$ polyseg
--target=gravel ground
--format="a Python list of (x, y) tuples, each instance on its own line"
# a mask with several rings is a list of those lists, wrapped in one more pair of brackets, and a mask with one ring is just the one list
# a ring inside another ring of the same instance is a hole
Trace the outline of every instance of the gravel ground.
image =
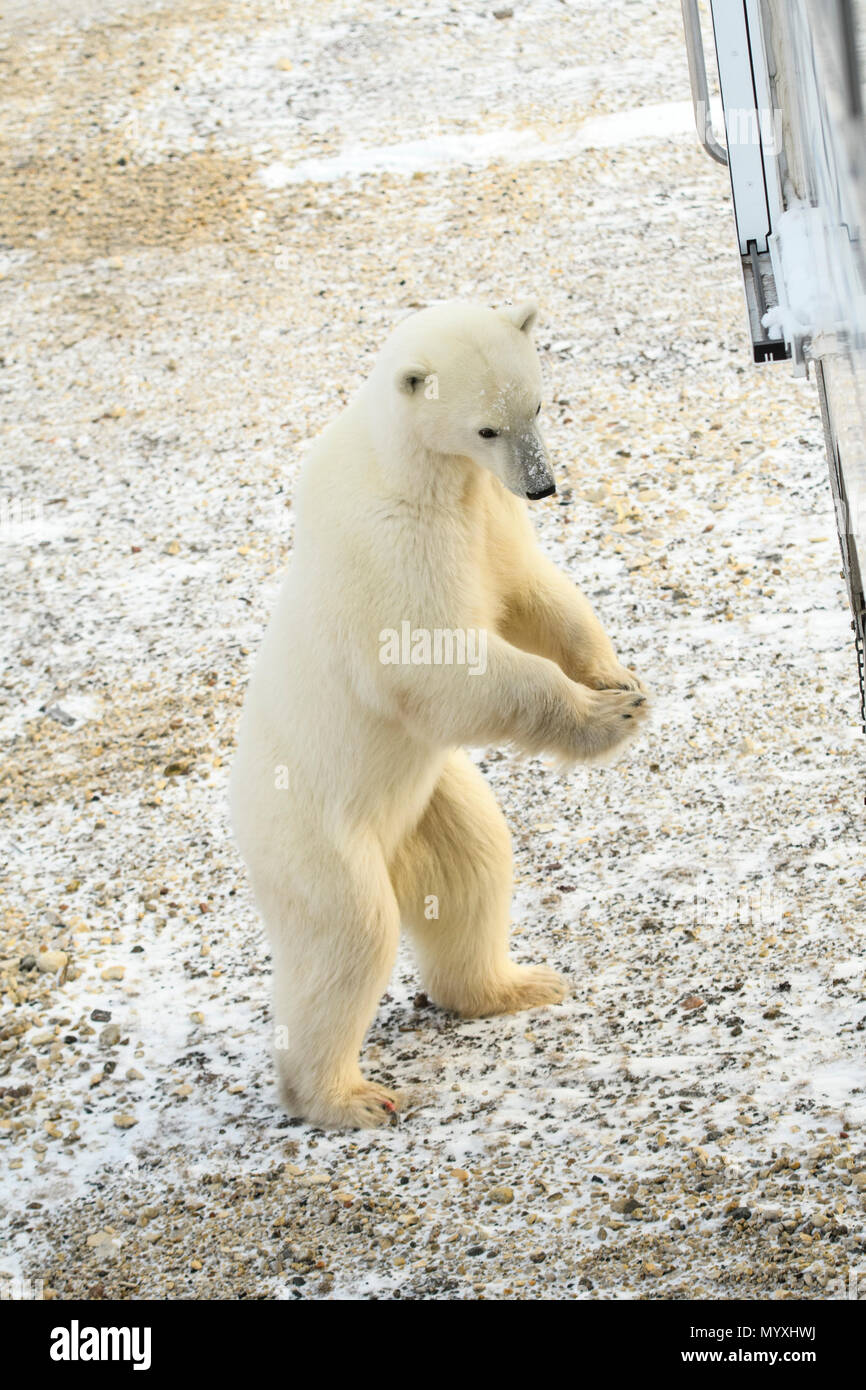
[[(861, 942), (863, 758), (855, 673), (814, 385), (750, 363), (726, 178), (694, 145), (678, 5), (526, 2), (502, 19), (480, 5), (288, 2), (13, 3), (1, 45), (0, 330), (5, 668), (0, 709), (3, 890), (0, 944), (0, 1275), (42, 1280), (47, 1297), (537, 1299), (840, 1298), (866, 1286), (866, 980)], [(571, 771), (489, 750), (477, 753), (510, 820), (516, 848), (515, 954), (563, 969), (574, 989), (563, 1006), (508, 1018), (465, 1022), (429, 1006), (405, 952), (365, 1045), (365, 1067), (407, 1098), (398, 1126), (368, 1135), (318, 1132), (279, 1111), (268, 1049), (268, 955), (226, 820), (224, 787), (244, 685), (291, 542), (293, 485), (304, 446), (347, 400), (390, 326), (409, 309), (457, 294), (494, 303), (529, 292), (541, 299), (546, 430), (561, 489), (533, 512), (544, 546), (588, 592), (621, 651), (656, 693), (653, 726), (616, 766)]]

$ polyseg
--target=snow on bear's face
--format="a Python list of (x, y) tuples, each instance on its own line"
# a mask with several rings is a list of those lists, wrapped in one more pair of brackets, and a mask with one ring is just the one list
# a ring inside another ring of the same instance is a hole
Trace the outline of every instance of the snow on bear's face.
[(537, 420), (543, 395), (539, 359), (531, 335), (538, 309), (532, 300), (499, 311), (456, 301), (417, 312), (398, 326), (383, 350), (384, 368), (390, 375), (402, 435), (431, 454), (465, 457), (494, 474), (517, 497), (535, 499), (555, 493), (555, 482)]

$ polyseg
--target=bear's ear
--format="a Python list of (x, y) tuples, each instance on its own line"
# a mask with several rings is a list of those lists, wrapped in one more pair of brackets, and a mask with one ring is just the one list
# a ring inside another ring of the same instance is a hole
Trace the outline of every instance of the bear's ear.
[(418, 364), (414, 364), (403, 368), (398, 371), (395, 381), (398, 390), (412, 396), (419, 388), (424, 386), (426, 380), (430, 373), (428, 369)]
[(505, 318), (521, 331), (528, 335), (532, 333), (538, 313), (538, 306), (535, 299), (526, 299), (512, 306), (508, 306), (500, 311)]

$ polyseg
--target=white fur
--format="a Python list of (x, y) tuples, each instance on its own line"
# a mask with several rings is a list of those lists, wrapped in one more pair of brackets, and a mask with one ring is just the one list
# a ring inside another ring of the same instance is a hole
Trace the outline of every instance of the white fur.
[[(511, 861), (509, 833), (493, 795), (460, 746), (505, 743), (571, 760), (602, 756), (634, 732), (646, 710), (639, 680), (622, 666), (584, 597), (538, 550), (522, 496), (541, 489), (550, 473), (534, 414), (542, 396), (540, 370), (531, 335), (536, 310), (532, 301), (501, 312), (457, 302), (414, 314), (390, 335), (365, 386), (311, 449), (298, 489), (295, 551), (248, 690), (232, 777), (233, 819), (273, 950), (277, 1063), (287, 1105), (316, 1123), (355, 1126), (388, 1120), (396, 1098), (361, 1075), (358, 1052), (393, 966), (401, 920), (413, 935), (425, 987), (436, 1002), (467, 1015), (509, 1011), (562, 999), (565, 984), (546, 967), (519, 967), (507, 957)], [(476, 629), (487, 633), (485, 673), (457, 664), (382, 664), (379, 635), (408, 621), (414, 629)], [(496, 439), (482, 439), (479, 429), (496, 429)], [(438, 918), (424, 907), (438, 899)]]

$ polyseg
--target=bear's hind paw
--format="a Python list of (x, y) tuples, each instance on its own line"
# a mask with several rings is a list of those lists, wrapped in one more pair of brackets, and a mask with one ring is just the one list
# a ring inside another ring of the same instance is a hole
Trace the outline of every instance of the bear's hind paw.
[(526, 1009), (563, 1002), (569, 991), (568, 982), (558, 973), (547, 966), (523, 966), (513, 965), (504, 979), (493, 982), (487, 988), (478, 991), (474, 998), (464, 1000), (456, 1003), (456, 1011), (467, 1017), (478, 1017), (517, 1012)]
[(394, 1093), (383, 1086), (363, 1080), (358, 1085), (321, 1103), (314, 1103), (307, 1107), (305, 1116), (310, 1122), (327, 1128), (352, 1129), (377, 1127), (397, 1123), (398, 1100)]

